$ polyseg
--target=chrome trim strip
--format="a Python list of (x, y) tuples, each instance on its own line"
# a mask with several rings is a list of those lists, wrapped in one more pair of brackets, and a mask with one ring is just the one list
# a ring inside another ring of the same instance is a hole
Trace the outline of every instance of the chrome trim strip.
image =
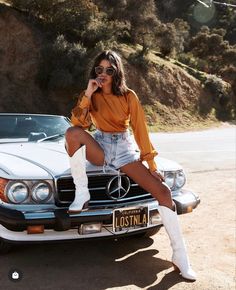
[[(24, 212), (25, 219), (29, 220), (36, 219), (40, 219), (55, 218), (54, 211), (44, 210), (40, 211), (32, 212)], [(76, 214), (73, 214), (73, 217), (77, 216), (84, 217), (99, 216), (112, 215), (113, 213), (113, 208), (109, 209), (93, 209)], [(148, 206), (149, 208), (149, 210), (157, 209), (158, 205), (158, 202), (156, 201), (146, 201), (141, 203), (137, 201), (135, 206), (139, 207), (140, 206)], [(128, 205), (126, 204), (125, 206), (119, 205), (115, 208), (130, 208), (130, 204)]]
[(108, 208), (109, 206), (109, 208), (113, 206), (113, 208), (121, 207), (130, 206), (136, 205), (137, 203), (139, 204), (143, 204), (151, 202), (157, 202), (154, 198), (150, 197), (149, 199), (142, 200), (130, 201), (129, 204), (128, 204), (122, 200), (119, 202), (115, 204), (104, 204), (104, 203), (101, 205), (97, 204), (99, 205), (94, 204), (96, 205), (91, 204), (91, 201), (90, 203), (90, 207), (91, 209), (95, 208), (94, 209), (100, 206), (101, 207), (103, 206)]
[[(89, 187), (89, 190), (104, 190), (107, 188), (105, 187)], [(71, 189), (61, 189), (60, 192), (72, 192), (75, 190)], [(138, 184), (131, 184), (131, 187), (138, 187)]]
[(139, 199), (150, 196), (151, 198), (152, 196), (148, 193), (146, 194), (141, 195), (137, 196), (134, 196), (126, 198), (119, 199), (115, 200), (102, 200), (90, 201), (91, 204), (95, 203), (95, 204), (97, 203), (110, 204), (114, 203), (113, 204), (120, 201), (124, 202), (136, 199)]
[(65, 190), (60, 190), (60, 192), (74, 192), (76, 190), (67, 189), (63, 189)]

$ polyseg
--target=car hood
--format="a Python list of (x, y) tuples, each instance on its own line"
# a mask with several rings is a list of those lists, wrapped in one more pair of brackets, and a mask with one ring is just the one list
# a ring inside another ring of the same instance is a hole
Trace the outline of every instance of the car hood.
[[(43, 142), (37, 143), (33, 142), (21, 143), (10, 143), (0, 144), (0, 176), (5, 178), (26, 179), (51, 179), (58, 176), (65, 175), (70, 175), (70, 169), (68, 157), (64, 147), (64, 141), (57, 142)], [(181, 169), (180, 165), (173, 161), (162, 158), (157, 158), (158, 166), (159, 170), (168, 171)], [(87, 172), (101, 171), (102, 167), (95, 166), (88, 162), (87, 163)]]

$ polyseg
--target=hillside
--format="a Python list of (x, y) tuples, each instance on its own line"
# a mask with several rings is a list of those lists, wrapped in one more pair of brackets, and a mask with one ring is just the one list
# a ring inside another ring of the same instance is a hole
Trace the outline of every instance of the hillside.
[[(42, 50), (50, 39), (46, 38), (40, 26), (35, 25), (26, 14), (10, 7), (0, 4), (0, 50), (1, 54), (0, 61), (0, 112), (16, 112), (45, 113), (60, 114), (70, 116), (70, 111), (76, 100), (76, 95), (84, 88), (81, 84), (76, 88), (68, 86), (64, 88), (50, 87), (43, 89), (38, 77), (40, 68), (42, 64)], [(135, 90), (139, 96), (146, 112), (149, 126), (155, 129), (165, 129), (177, 127), (182, 128), (196, 126), (197, 123), (206, 124), (216, 121), (217, 114), (217, 110), (221, 110), (219, 103), (214, 101), (214, 95), (211, 90), (206, 88), (203, 81), (188, 73), (187, 70), (174, 63), (173, 59), (160, 57), (158, 53), (151, 51), (145, 56), (146, 63), (142, 64), (133, 61), (131, 56), (135, 54), (137, 47), (133, 47), (123, 44), (117, 44), (115, 49), (121, 53), (125, 61), (127, 83), (129, 87)]]

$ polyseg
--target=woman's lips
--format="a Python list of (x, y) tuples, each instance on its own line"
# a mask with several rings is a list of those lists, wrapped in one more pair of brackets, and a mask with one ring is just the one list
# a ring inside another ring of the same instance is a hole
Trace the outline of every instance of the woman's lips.
[(103, 77), (99, 77), (99, 81), (102, 83), (103, 83), (107, 80)]

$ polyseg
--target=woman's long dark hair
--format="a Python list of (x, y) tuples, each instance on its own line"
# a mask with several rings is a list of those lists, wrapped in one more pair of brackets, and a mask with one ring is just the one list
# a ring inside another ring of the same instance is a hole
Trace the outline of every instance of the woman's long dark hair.
[[(113, 78), (112, 83), (112, 93), (115, 95), (120, 96), (125, 94), (128, 90), (126, 83), (124, 72), (123, 64), (121, 59), (119, 55), (115, 52), (110, 50), (106, 50), (101, 53), (95, 58), (93, 66), (90, 73), (90, 78), (95, 79), (97, 76), (95, 72), (95, 67), (99, 66), (99, 65), (102, 60), (106, 60), (110, 62), (112, 67), (115, 69), (115, 72), (112, 78)], [(99, 87), (97, 91), (101, 90)]]

